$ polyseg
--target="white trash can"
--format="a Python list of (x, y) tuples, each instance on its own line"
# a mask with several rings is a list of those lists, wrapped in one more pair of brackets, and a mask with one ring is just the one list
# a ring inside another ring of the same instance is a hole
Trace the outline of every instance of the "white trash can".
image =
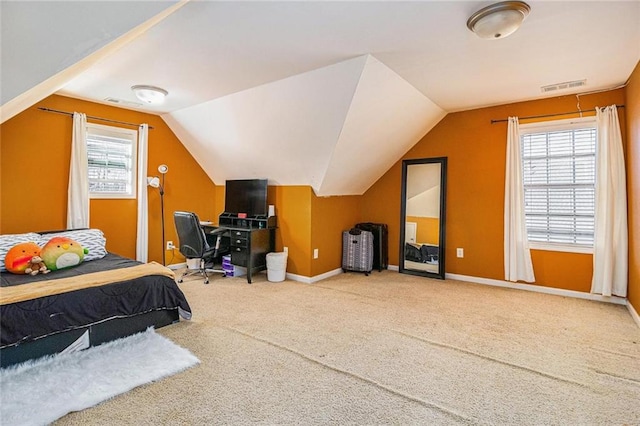
[(199, 258), (192, 258), (190, 259), (186, 259), (187, 266), (189, 270), (196, 270), (200, 269), (201, 261), (203, 259)]
[(266, 254), (267, 273), (267, 277), (268, 281), (273, 282), (281, 282), (285, 280), (286, 272), (287, 252), (274, 252)]

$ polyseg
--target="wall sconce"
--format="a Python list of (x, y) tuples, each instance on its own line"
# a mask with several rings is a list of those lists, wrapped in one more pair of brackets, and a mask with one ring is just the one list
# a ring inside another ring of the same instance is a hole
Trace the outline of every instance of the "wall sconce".
[(166, 265), (165, 237), (164, 207), (164, 191), (165, 175), (168, 171), (168, 166), (163, 164), (158, 167), (158, 171), (160, 172), (162, 177), (162, 182), (158, 176), (151, 177), (147, 177), (147, 182), (148, 186), (159, 189), (161, 209), (161, 217), (162, 239), (162, 253), (163, 265)]

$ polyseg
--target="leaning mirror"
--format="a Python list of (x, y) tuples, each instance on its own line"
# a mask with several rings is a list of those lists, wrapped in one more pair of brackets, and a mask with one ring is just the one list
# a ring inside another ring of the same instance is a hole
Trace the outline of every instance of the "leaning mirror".
[(444, 279), (445, 273), (445, 235), (446, 179), (447, 157), (403, 160), (402, 179), (400, 259), (399, 272), (427, 276)]

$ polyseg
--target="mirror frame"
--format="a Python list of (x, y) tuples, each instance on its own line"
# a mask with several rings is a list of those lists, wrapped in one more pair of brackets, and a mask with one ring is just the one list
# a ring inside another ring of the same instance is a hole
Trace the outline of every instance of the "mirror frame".
[[(427, 158), (403, 160), (402, 165), (401, 209), (399, 272), (404, 273), (441, 279), (445, 279), (445, 251), (446, 209), (447, 157), (437, 157), (433, 158)], [(407, 180), (408, 166), (420, 164), (440, 164), (441, 168), (440, 181), (441, 185), (440, 192), (440, 203), (439, 246), (438, 269), (437, 273), (426, 271), (405, 268), (405, 233), (406, 211)]]

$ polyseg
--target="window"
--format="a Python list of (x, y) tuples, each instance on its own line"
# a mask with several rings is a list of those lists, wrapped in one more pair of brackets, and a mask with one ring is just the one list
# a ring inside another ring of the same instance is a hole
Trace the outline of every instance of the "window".
[(136, 178), (136, 161), (137, 131), (115, 127), (93, 124), (87, 124), (87, 143), (89, 190), (91, 198), (136, 198), (135, 186)]
[(593, 117), (584, 119), (562, 120), (551, 122), (525, 125), (520, 125), (526, 222), (529, 241), (532, 248), (563, 251), (592, 252), (595, 218), (595, 171), (596, 123)]

